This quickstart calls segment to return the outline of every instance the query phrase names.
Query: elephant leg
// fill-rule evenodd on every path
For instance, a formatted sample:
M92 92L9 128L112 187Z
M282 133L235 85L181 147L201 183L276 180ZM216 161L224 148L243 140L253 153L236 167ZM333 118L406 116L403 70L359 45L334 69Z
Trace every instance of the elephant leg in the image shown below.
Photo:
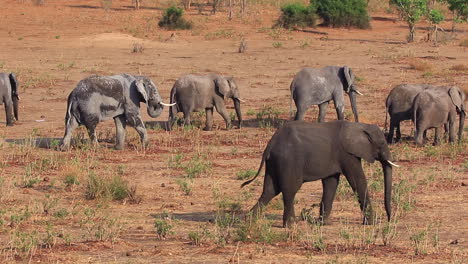
M141 118L140 116L136 117L135 129L138 133L140 137L141 142L144 148L145 147L149 144L148 143L147 132L144 124Z
M307 107L303 105L300 105L296 104L297 108L297 110L294 120L303 120L306 112L307 111Z
M335 107L338 119L339 120L344 120L344 107L343 102L339 103L335 101Z
M449 114L448 126L449 130L449 142L452 143L455 141L456 132L455 128L456 114ZM447 122L446 124L443 125L447 125Z
M230 129L231 127L231 121L228 113L224 105L225 104L218 104L216 105L215 106L217 111L222 117L225 121L226 125L226 129Z
M282 189L284 207L283 218L283 227L289 227L295 221L295 217L294 202L295 196L300 186L300 184L298 187L290 189L286 191Z
M325 121L325 117L327 112L327 109L329 102L325 102L319 105L319 111L318 122L323 122Z
M354 192L357 193L360 206L362 212L364 216L363 219L363 224L374 224L375 219L375 215L372 208L370 201L369 196L367 185L367 181L364 174L360 160L356 158L352 158L353 160L349 162L349 166L345 169L344 174Z
M330 224L329 219L330 214L332 209L332 207L339 181L340 174L337 174L330 177L323 179L322 178L323 192L322 199L320 205L320 215L319 220L324 224Z
M126 125L126 121L125 116L121 115L119 116L114 117L115 127L116 125L116 143L114 147L116 150L120 150L124 148L125 137L126 131L125 132Z
M96 125L95 124L91 124L86 126L91 143L96 146L97 144L98 146L98 142L95 129L96 129Z
M393 139L395 127L396 123L393 118L390 118L390 125L387 137L387 143L391 144L394 143Z
M213 108L207 108L205 109L206 115L206 125L204 129L202 130L209 131L212 129L213 123Z
M260 198L259 199L256 204L252 207L251 211L254 217L259 217L263 209L273 198L279 194L279 189L275 183L271 175L267 172L265 175L264 180L263 191Z
M72 134L73 132L79 125L76 119L72 116L67 120L66 125L65 133L64 137L62 141L61 148L63 150L68 150L70 146Z
M5 101L5 105L6 121L6 125L8 126L12 126L14 125L13 112L13 103L8 101L4 100Z
M184 110L183 115L184 113L184 126L190 126L191 124L191 111Z
M435 128L434 141L433 145L436 146L440 145L440 127L436 127L438 128Z
M401 133L400 126L400 122L397 122L396 125L396 142L399 142L401 139Z

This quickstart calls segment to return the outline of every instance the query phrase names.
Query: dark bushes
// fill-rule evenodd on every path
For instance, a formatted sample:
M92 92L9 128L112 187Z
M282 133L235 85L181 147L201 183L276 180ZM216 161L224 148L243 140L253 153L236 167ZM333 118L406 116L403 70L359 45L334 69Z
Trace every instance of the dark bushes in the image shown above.
M192 23L188 21L187 21L182 17L183 13L183 9L173 6L165 10L164 16L161 19L158 24L161 27L172 30L175 29L191 29L192 27Z
M299 3L293 3L285 5L281 8L281 16L277 21L275 25L276 26L282 27L287 29L291 29L295 27L304 27L308 26L311 27L315 26L316 20L315 8L312 4L305 6Z
M317 10L317 14L323 19L324 25L328 26L337 27L355 27L365 29L370 27L370 19L367 12L367 3L363 0L316 0L313 2L316 6Z

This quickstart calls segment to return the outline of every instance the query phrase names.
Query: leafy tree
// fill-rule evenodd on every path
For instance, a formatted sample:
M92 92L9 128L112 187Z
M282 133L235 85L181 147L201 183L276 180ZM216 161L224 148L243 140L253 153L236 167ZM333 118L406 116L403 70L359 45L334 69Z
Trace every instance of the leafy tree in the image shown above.
M370 28L370 19L367 12L367 3L363 0L315 0L314 2L317 7L317 14L324 20L324 24L329 26L338 27L347 27Z
M183 15L184 10L181 8L177 8L179 7L172 6L165 10L163 17L161 19L158 24L161 27L168 29L191 29L192 27L192 23L188 21L187 21L182 17Z
M304 6L303 4L297 3L292 3L284 5L281 9L281 16L277 21L275 26L283 27L287 29L291 29L298 26L301 27L311 26L315 26L316 18L315 9L313 5Z
M467 22L468 20L468 1L466 0L443 0L447 2L449 10L451 10L453 14L452 31L453 33L455 30L455 24L458 23L463 22Z
M438 37L437 39L438 30L438 26L443 20L444 22L444 16L442 12L440 10L436 9L433 9L429 11L428 16L429 20L432 25L432 33L430 33L430 35L433 39L435 43L436 45L437 43Z
M428 0L390 0L391 5L395 6L399 13L401 18L407 22L409 29L408 42L413 42L415 35L415 29L416 23L420 20L423 15L427 13L427 6Z

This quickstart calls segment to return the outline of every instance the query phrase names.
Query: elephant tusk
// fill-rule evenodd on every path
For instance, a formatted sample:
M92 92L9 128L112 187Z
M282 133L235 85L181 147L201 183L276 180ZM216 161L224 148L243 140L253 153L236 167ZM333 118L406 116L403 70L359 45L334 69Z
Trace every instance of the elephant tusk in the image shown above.
M245 103L246 101L239 98L237 98L239 101Z
M357 90L354 90L357 94L362 96L363 94Z
M168 104L161 102L160 104L164 106L172 106L176 105L176 103Z
M391 165L395 167L399 167L401 166L394 163L389 160L386 161Z

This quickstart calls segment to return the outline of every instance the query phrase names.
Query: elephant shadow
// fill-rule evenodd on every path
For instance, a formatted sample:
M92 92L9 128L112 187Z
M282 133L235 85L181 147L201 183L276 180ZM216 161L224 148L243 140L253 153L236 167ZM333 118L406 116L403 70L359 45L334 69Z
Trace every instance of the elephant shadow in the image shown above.
M149 215L155 219L159 219L169 217L169 216L174 219L186 221L205 223L209 222L210 223L215 223L217 217L215 211L211 211L207 212L202 212L180 213L175 213L168 215L167 213L153 214ZM270 214L264 214L264 217L271 220L277 221L282 219L282 215ZM236 216L243 222L246 218L248 211L240 211ZM282 227L282 225L273 225L276 227ZM230 214L232 213L227 213Z
M8 143L17 145L21 145L40 148L49 149L58 149L59 146L62 141L62 138L26 138L22 139L5 139L5 142Z
M268 127L278 128L282 126L287 122L292 120L287 119L275 118L256 118L252 119L244 120L242 121L242 125L243 127L256 128L270 128Z

